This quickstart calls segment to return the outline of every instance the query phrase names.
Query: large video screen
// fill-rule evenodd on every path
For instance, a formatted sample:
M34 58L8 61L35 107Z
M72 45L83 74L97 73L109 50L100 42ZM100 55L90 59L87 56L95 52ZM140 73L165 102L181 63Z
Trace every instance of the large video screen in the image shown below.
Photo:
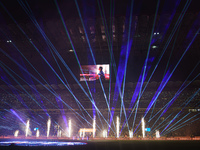
M99 80L101 77L101 80L109 80L110 76L109 64L100 64L96 65L82 65L81 67L83 72L82 73L80 69L80 81L92 81Z

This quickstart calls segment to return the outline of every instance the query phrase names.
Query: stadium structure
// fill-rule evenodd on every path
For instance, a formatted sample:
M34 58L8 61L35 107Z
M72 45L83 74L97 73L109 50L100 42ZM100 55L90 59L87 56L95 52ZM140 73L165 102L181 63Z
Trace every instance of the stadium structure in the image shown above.
M29 138L39 136L43 137L72 138L78 139L83 138L97 139L118 138L130 139L178 137L187 137L191 138L200 136L199 126L200 104L200 48L199 44L200 38L200 11L197 1L186 0L158 1L148 1L126 0L122 2L111 0L75 0L63 1L59 0L11 1L0 1L0 101L0 135L2 139L10 136Z

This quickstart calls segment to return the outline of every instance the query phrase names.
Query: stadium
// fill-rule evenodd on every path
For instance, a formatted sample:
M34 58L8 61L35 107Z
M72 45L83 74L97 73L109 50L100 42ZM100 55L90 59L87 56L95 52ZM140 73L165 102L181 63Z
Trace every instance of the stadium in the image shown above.
M64 149L68 148L81 149L155 149L184 148L188 149L199 148L200 132L200 49L199 43L200 39L199 33L200 29L200 11L197 0L173 0L167 1L155 0L149 1L127 0L123 1L111 0L73 0L65 1L59 0L9 1L0 1L0 81L0 148L25 149L32 149L36 147L43 149L45 144L50 149Z

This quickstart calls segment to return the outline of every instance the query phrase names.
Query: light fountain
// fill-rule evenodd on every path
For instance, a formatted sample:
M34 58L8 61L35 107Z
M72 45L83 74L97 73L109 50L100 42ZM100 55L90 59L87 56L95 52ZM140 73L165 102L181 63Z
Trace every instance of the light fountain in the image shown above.
M14 133L14 137L18 137L19 131L20 130L16 130Z
M156 138L160 138L160 135L159 130L156 130Z
M117 116L116 122L116 126L117 138L119 138L119 126L120 128L119 116Z
M61 134L62 132L59 128L57 131L57 137L61 137Z
M129 130L129 138L133 138L133 130Z
M39 129L37 129L36 132L36 136L38 139L39 135Z
M27 120L26 126L26 130L25 134L26 138L28 135L30 123L30 120Z
M145 137L145 125L144 118L143 116L141 120L142 128L142 135L144 139Z
M103 138L107 138L107 130L103 130Z
M50 132L51 120L51 119L50 116L47 122L47 137L49 137Z
M93 139L95 136L96 124L96 116L94 116L93 123Z

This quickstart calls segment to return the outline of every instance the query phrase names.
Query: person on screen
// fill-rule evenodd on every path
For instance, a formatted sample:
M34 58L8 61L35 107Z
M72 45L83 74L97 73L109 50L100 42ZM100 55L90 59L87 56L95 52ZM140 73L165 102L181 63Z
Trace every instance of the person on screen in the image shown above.
M99 69L99 73L98 74L100 79L101 77L101 80L105 80L105 76L103 70L102 72L103 69L104 68L100 66Z

